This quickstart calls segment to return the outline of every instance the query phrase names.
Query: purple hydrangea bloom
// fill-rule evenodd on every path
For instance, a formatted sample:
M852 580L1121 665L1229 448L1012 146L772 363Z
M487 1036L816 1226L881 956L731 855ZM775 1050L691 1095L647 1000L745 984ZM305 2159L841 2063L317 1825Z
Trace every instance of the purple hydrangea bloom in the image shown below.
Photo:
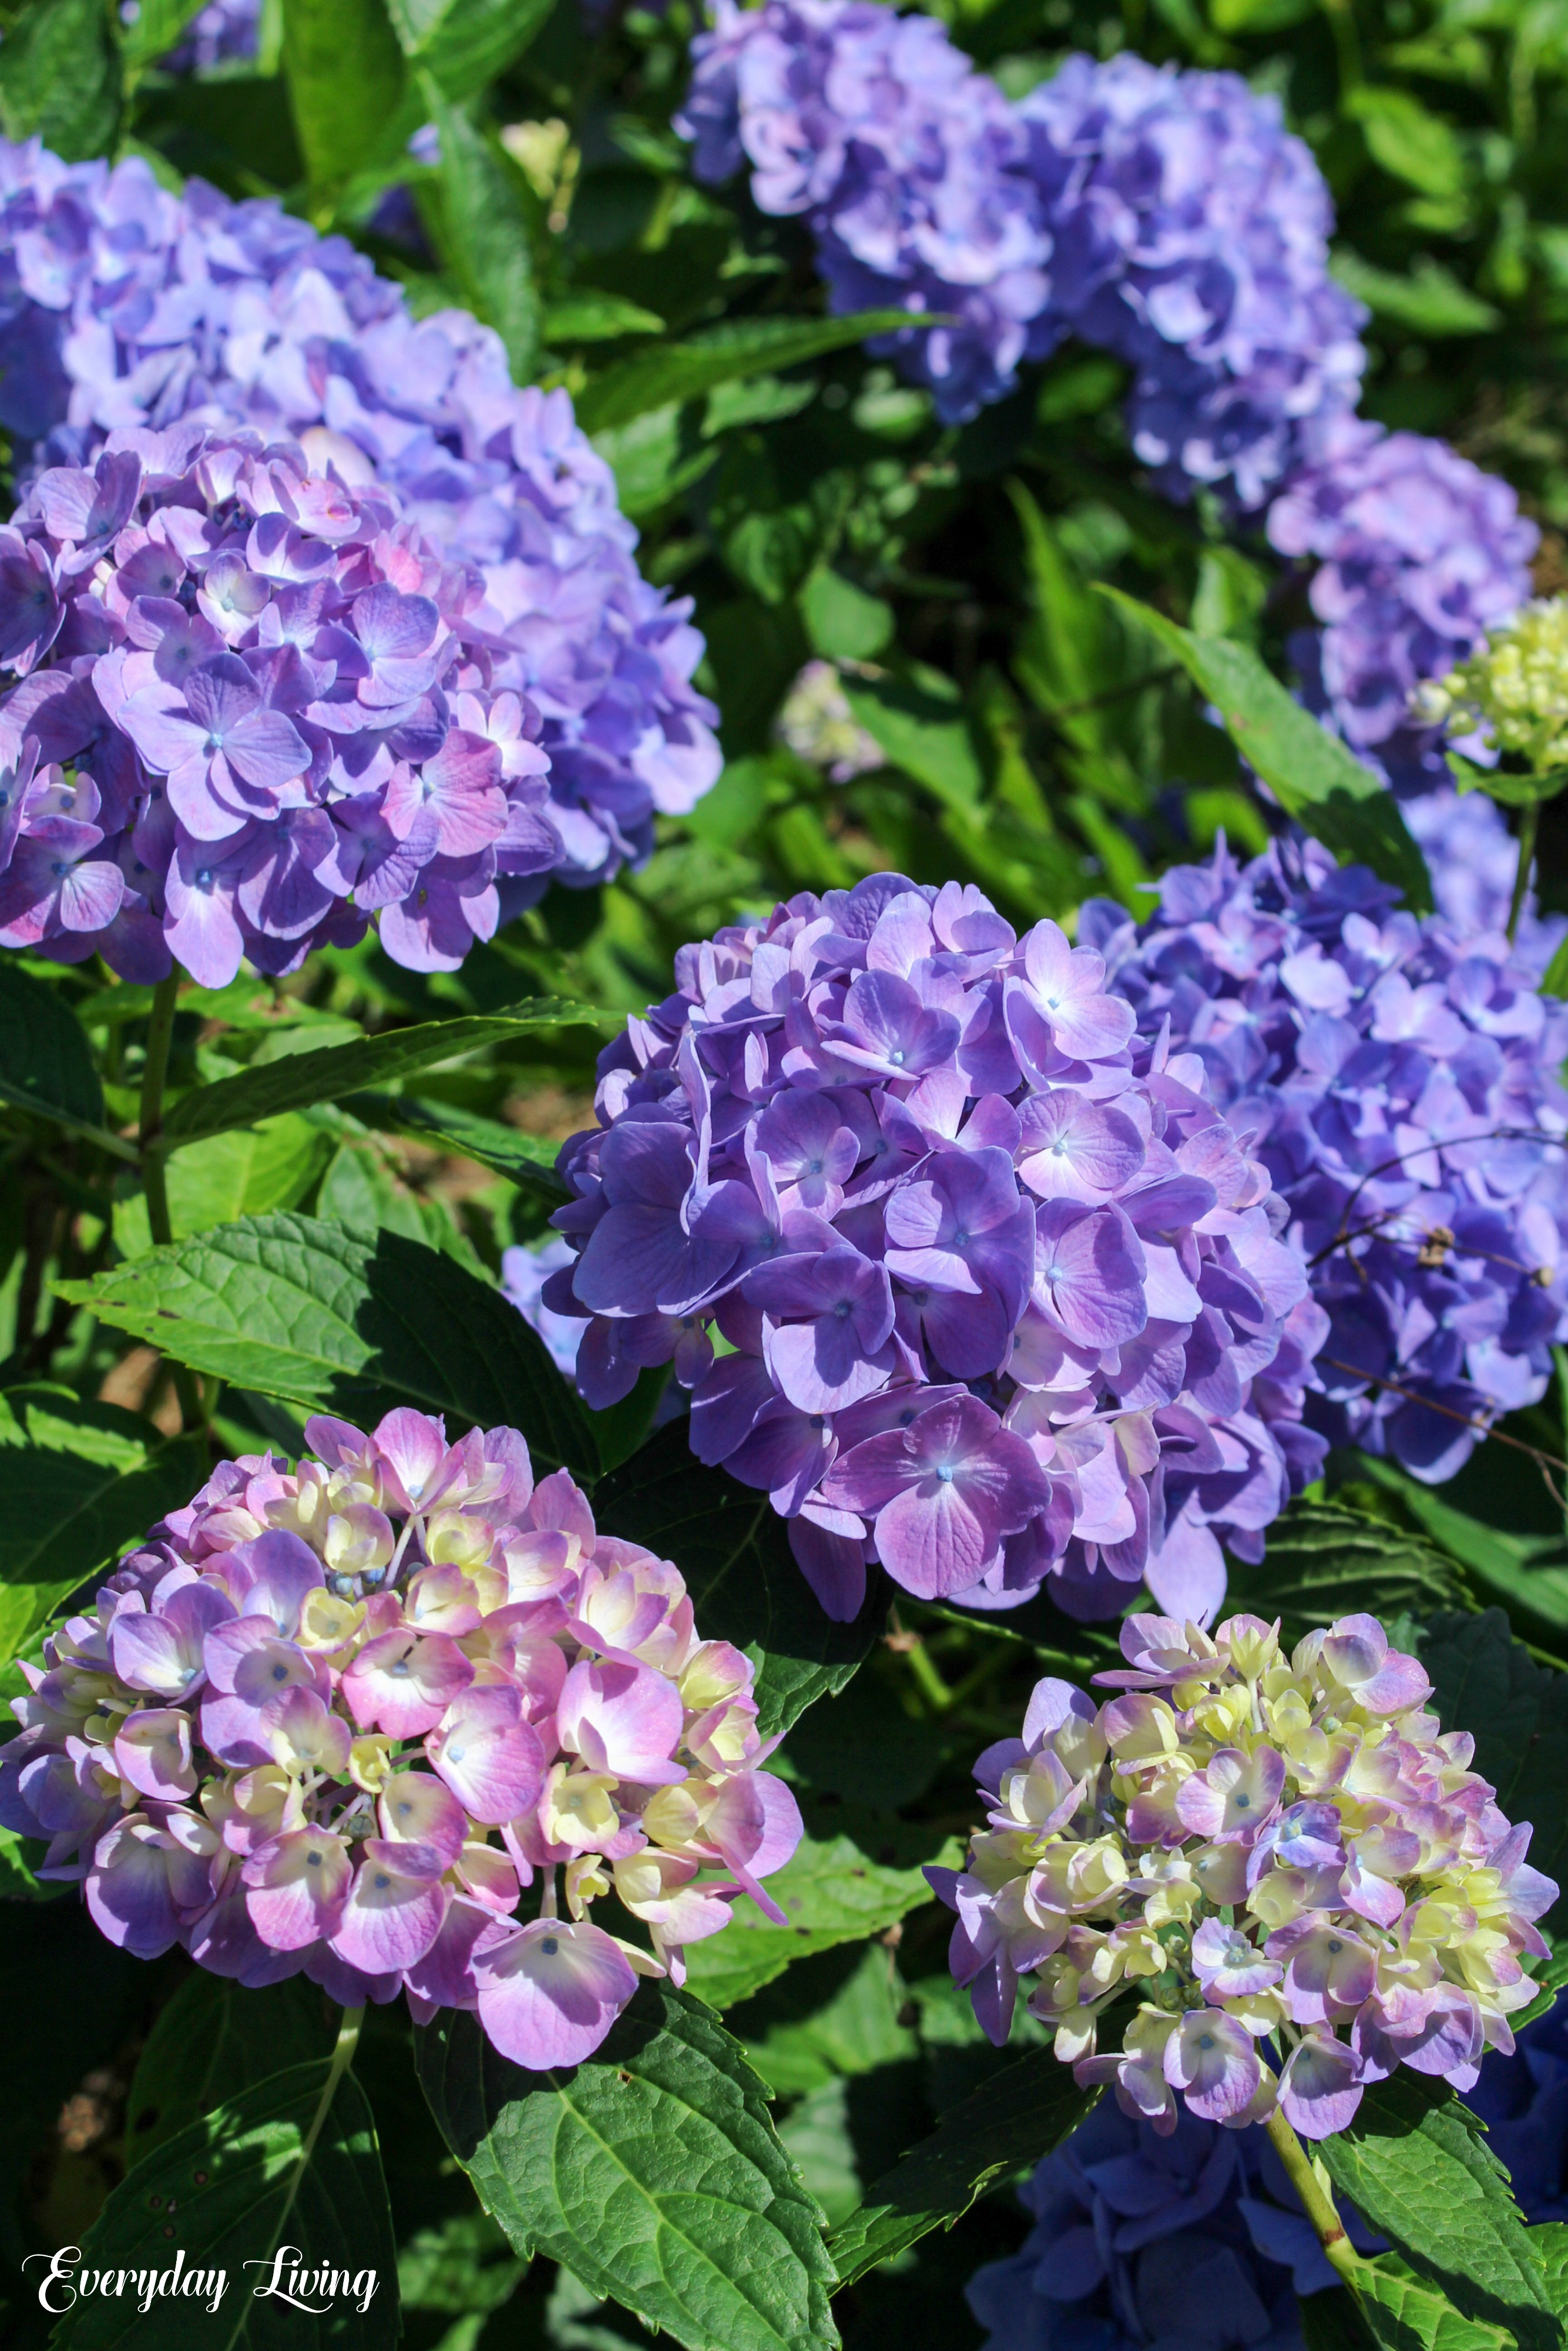
M987 2351L1142 2351L1170 2340L1174 2313L1185 2351L1297 2351L1302 2337L1298 2299L1340 2283L1266 2136L1255 2127L1233 2132L1183 2110L1168 2137L1105 2100L1034 2173L1018 2192L1034 2224L1016 2255L981 2267L965 2289L970 2310L987 2332ZM1340 2211L1357 2250L1372 2252L1382 2244L1342 2199Z
M1557 1075L1568 1044L1568 1018L1496 934L1465 937L1439 916L1421 921L1396 908L1398 892L1311 843L1280 844L1239 869L1220 843L1209 866L1174 868L1160 883L1161 911L1140 929L1107 901L1085 907L1080 932L1105 953L1116 987L1136 1008L1143 1051L1206 1091L1270 1171L1291 1245L1310 1271L1312 1312L1322 1327L1307 1418L1329 1438L1391 1456L1428 1483L1452 1476L1472 1451L1479 1424L1542 1395L1568 1307L1560 1262L1568 1228L1568 1099Z
M582 1321L555 1313L543 1303L542 1293L549 1276L573 1264L575 1253L569 1243L559 1236L550 1236L540 1248L513 1246L502 1252L502 1290L544 1343L559 1370L570 1380L575 1376L577 1356L584 1328Z
M872 1558L909 1591L1007 1608L1051 1579L1061 1604L1084 1615L1113 1614L1143 1579L1179 1614L1207 1618L1224 1593L1221 1541L1259 1559L1265 1529L1323 1450L1300 1423L1303 1380L1326 1322L1277 1229L1269 1178L1201 1092L1201 1069L1132 1068L1133 1012L1105 987L1103 962L1044 920L1020 940L976 888L923 887L886 873L820 899L804 893L760 921L680 951L676 991L600 1056L599 1128L569 1140L557 1163L575 1198L552 1219L580 1254L542 1292L552 1311L589 1318L577 1379L595 1407L628 1394L642 1366L670 1362L691 1394L691 1442L699 1458L766 1491L789 1523L795 1555L830 1614L855 1614Z
M416 970L452 969L497 925L504 899L537 896L558 857L537 711L497 679L499 658L481 619L484 587L471 569L452 563L402 516L395 496L311 472L298 447L186 423L115 432L93 468L50 467L37 477L4 539L25 555L0 576L0 632L21 679L0 702L0 767L7 805L0 830L0 944L76 962L97 951L124 977L152 981L178 962L205 986L226 985L244 958L271 974L293 970L318 941L351 942L374 920L389 955Z
M89 1609L54 1630L14 1709L23 1727L0 1755L0 1825L49 1841L42 1876L79 1885L93 1920L112 1942L143 1959L182 1945L201 1966L254 1987L302 1972L346 2007L406 1996L422 2023L442 2008L468 2009L503 2055L536 2071L591 2055L646 1973L685 1980L685 1947L722 1930L740 1893L785 1923L760 1882L790 1858L801 1834L794 1798L763 1763L750 1661L727 1643L701 1641L681 1575L634 1543L598 1534L588 1499L564 1471L536 1483L526 1442L514 1428L476 1429L449 1446L441 1420L400 1408L367 1433L324 1416L306 1424L312 1452L292 1468L270 1455L222 1462L195 1498L118 1563ZM648 1930L649 1950L592 1924L591 1904L610 1890ZM516 1915L538 1876L538 1916Z
M1186 497L1195 484L1223 486L1243 508L1261 505L1299 461L1304 424L1354 406L1365 358L1358 336L1367 313L1327 275L1332 200L1310 150L1283 128L1279 99L1253 92L1238 75L1158 68L1128 53L1102 63L1078 55L1020 103L1053 240L1051 297L1054 311L1082 340L1112 350L1135 371L1129 418L1135 450L1170 496Z
M1421 848L1430 874L1436 909L1458 938L1505 934L1518 869L1518 844L1498 803L1480 789L1461 793L1450 783L1404 799L1402 812L1406 826ZM1533 972L1543 974L1568 930L1568 914L1539 913L1533 890L1526 893L1514 943L1515 961Z
M1488 2147L1509 2169L1515 2197L1529 2223L1568 2220L1568 2001L1560 1994L1552 2007L1519 2032L1512 2052L1491 2051L1483 2062L1479 2081L1467 2095L1467 2103L1488 2126Z
M235 204L197 180L173 197L139 159L65 166L35 143L0 146L0 423L40 457L80 462L113 430L193 418L296 440L348 483L393 489L409 517L455 561L480 568L494 684L531 699L542 716L561 881L587 885L650 853L656 814L685 814L715 780L721 763L711 705L690 684L704 646L683 601L643 581L635 563L636 531L618 509L613 476L576 424L568 393L514 387L500 339L461 310L413 319L404 296L342 237L324 238L267 200Z
M1422 681L1444 675L1481 644L1489 629L1507 621L1530 592L1529 564L1540 540L1536 525L1520 515L1514 490L1438 441L1343 415L1329 419L1269 514L1268 537L1280 554L1317 561L1309 593L1322 632L1300 632L1290 645L1308 706L1400 792L1428 791L1448 782L1441 727L1423 726L1411 716L1411 695Z
M263 0L208 0L188 24L178 44L159 61L163 70L172 74L204 73L220 65L253 62L258 55ZM140 0L121 0L121 19L131 24L140 11Z
M693 42L694 84L676 126L696 143L693 165L700 180L721 182L750 164L752 195L764 213L804 216L813 232L832 310L842 315L879 307L944 316L954 323L874 339L872 350L897 355L910 376L929 386L943 421L959 423L1010 389L1019 360L1047 354L1065 329L1048 311L1050 244L1040 198L1026 168L1029 142L1018 118L994 83L975 70L936 18L898 14L873 0L770 0L755 11L716 0L715 30Z

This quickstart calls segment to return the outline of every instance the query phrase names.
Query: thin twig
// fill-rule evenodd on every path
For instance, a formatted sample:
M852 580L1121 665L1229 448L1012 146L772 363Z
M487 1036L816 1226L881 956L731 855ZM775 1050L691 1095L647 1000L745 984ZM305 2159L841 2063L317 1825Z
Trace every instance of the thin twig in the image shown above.
M1568 1476L1568 1461L1549 1454L1486 1422L1406 1387L1378 1374L1320 1354L1316 1362L1473 1429L1483 1437L1520 1451L1535 1462L1557 1507L1568 1509L1548 1472L1554 1468Z

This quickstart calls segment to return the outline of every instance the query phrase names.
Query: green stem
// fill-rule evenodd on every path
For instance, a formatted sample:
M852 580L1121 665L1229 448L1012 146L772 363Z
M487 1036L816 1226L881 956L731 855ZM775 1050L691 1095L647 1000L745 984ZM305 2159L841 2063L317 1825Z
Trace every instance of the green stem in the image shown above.
M1354 2290L1361 2263L1341 2223L1331 2194L1324 2186L1301 2142L1283 2113L1277 2107L1266 2123L1268 2134L1333 2268Z
M1351 0L1322 0L1335 45L1342 90L1347 92L1359 88L1364 77L1359 38Z
M271 2259L283 2239L316 2146L329 2114L340 2080L353 2060L365 2012L363 2008L343 2010L327 2078L294 2168L294 2173L269 2242L261 2257L263 2265ZM242 2300L235 2331L224 2350L233 2351L246 2325L246 2305Z
M140 1102L138 1137L151 1238L155 1246L170 1244L173 1238L168 1199L165 1158L162 1144L163 1099L181 971L177 965L155 989L146 1047ZM173 1377L185 1428L201 1426L203 1416L199 1385L186 1366L174 1365Z
M1514 941L1528 889L1530 877L1534 860L1540 817L1540 803L1533 801L1526 805L1521 815L1519 841L1519 861L1507 927L1507 935L1511 943Z

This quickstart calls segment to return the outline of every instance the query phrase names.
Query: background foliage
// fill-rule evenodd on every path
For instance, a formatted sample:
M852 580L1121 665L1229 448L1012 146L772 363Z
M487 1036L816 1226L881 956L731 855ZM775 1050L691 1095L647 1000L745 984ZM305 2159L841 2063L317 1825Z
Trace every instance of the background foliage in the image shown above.
M1043 1669L1091 1671L1111 1646L1037 1604L988 1625L876 1594L852 1628L819 1617L770 1517L663 1432L642 1458L659 1378L591 1422L495 1287L502 1249L543 1229L555 1141L586 1120L604 1021L665 993L674 949L779 894L845 884L875 867L976 882L1020 925L1139 884L1217 836L1261 846L1266 822L1199 680L1101 586L1279 662L1299 591L1204 503L1176 510L1142 487L1122 430L1117 364L1071 345L1004 403L955 432L822 311L805 229L694 184L669 120L685 83L691 8L591 10L556 0L267 0L258 61L196 78L159 69L189 0L144 0L129 26L100 0L32 0L0 9L0 122L70 157L131 152L239 195L271 194L356 242L425 309L459 302L497 327L519 379L567 384L642 531L643 570L694 598L728 763L720 783L637 875L547 900L450 976L422 979L365 946L319 954L295 980L182 995L171 1064L169 1192L176 1253L148 1263L148 1213L120 1133L135 1120L150 993L20 959L0 974L0 1655L12 1659L114 1549L193 1490L211 1449L298 1448L303 1413L401 1402L523 1426L538 1458L597 1475L601 1521L680 1559L705 1632L753 1646L809 1837L780 1881L789 1928L741 1922L694 1957L691 1994L648 1994L572 2084L504 2077L463 2019L414 2048L402 2011L374 2012L317 2156L302 2147L332 2039L320 1996L298 1982L258 1994L113 1951L13 1838L0 1844L2 2011L15 2027L0 2120L0 2262L17 2343L46 2326L16 2265L40 2243L135 2249L145 2199L203 2168L214 2245L265 2237L277 2180L298 2180L290 2230L397 2271L410 2351L604 2350L661 2325L687 2344L969 2343L962 2281L1020 2234L1005 2185L1082 2110L1026 2018L1005 2057L988 2049L945 1970L946 1923L918 1874L970 1824L968 1764ZM1365 413L1441 435L1513 482L1544 528L1539 585L1568 585L1568 0L950 1L952 36L1017 96L1074 48L1237 68L1281 96L1339 205L1338 273L1374 311ZM1493 1445L1438 1493L1364 1460L1333 1464L1334 1499L1299 1505L1234 1591L1298 1628L1354 1603L1404 1622L1511 1816L1538 1820L1540 1865L1561 1871L1568 1715L1568 1530L1554 1495ZM1563 2288L1550 2256L1462 2314L1431 2239L1465 2138L1392 2116L1372 2147L1416 2147L1428 2165L1408 2210L1347 2154L1344 2185L1391 2235L1389 2343L1526 2344ZM789 686L812 657L840 663L865 770L837 782L779 737ZM629 2174L601 2180L581 2150L628 2091L645 2136ZM673 2210L694 2147L726 2188L695 2232ZM211 1433L182 1433L170 1360L204 1375ZM1547 810L1542 895L1568 907L1568 850ZM617 2199L642 2262L607 2262L598 2215ZM1564 1415L1553 1395L1513 1431L1562 1454ZM1314 2344L1355 2339L1335 2294L1314 2304ZM62 2331L76 2351L110 2340L101 2314ZM412 162L406 141L435 123L440 164ZM391 2290L357 2340L391 2342ZM1503 2196L1480 2233L1512 2245Z

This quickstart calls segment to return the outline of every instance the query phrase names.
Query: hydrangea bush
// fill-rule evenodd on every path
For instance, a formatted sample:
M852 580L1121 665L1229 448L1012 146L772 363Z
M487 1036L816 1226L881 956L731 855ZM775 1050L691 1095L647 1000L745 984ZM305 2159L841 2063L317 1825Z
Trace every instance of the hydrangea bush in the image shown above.
M1106 988L1103 959L1044 920L1020 940L979 893L881 876L684 951L674 994L600 1057L599 1128L570 1139L559 1164L576 1198L552 1220L581 1252L542 1292L551 1310L591 1317L577 1362L582 1393L600 1406L629 1392L640 1367L670 1362L691 1394L692 1449L768 1495L789 1521L795 1555L830 1615L858 1614L873 1558L907 1592L1007 1608L1050 1579L1057 1601L1081 1616L1113 1614L1142 1579L1170 1606L1204 1614L1223 1595L1222 1535L1241 1556L1261 1556L1264 1531L1322 1452L1301 1421L1303 1383L1325 1327L1297 1258L1276 1238L1269 1178L1204 1094L1198 1068L1133 1070L1133 1010Z
M1079 1688L1051 1677L1035 1686L1020 1738L996 1742L975 1767L989 1825L973 1840L964 1870L927 1873L956 1917L950 1961L990 2037L1005 2042L1019 1980L1035 1978L1028 2001L1080 2083L1109 2083L1124 2113L1171 2133L1181 2111L1237 2128L1280 2114L1308 2140L1345 2129L1367 2090L1403 2065L1469 2089L1487 2047L1512 2048L1509 2017L1534 1997L1525 1960L1551 1955L1535 1924L1559 1889L1526 1862L1531 1824L1505 1820L1491 1785L1469 1768L1474 1743L1426 1712L1429 1678L1370 1615L1347 1616L1284 1654L1276 1629L1247 1614L1226 1619L1211 1635L1166 1617L1130 1615L1120 1636L1128 1667L1094 1677L1119 1692L1098 1707ZM1131 1993L1136 2003L1113 2053L1096 2046L1103 2011Z
M326 1416L307 1425L311 1451L292 1471L271 1454L224 1462L194 1498L117 1564L90 1609L51 1635L0 1765L0 1825L48 1840L44 1875L80 1883L93 1920L110 1941L146 1959L179 1942L202 1967L256 1988L301 1971L348 2009L407 1994L415 2019L467 2008L502 2054L531 2070L577 2064L596 2048L645 1973L685 1977L685 1945L722 1930L741 1891L784 1922L759 1881L789 1859L801 1833L794 1798L761 1763L750 1663L727 1643L700 1641L680 1572L636 1545L597 1533L590 1500L564 1471L537 1481L517 1429L476 1430L449 1446L441 1420L400 1408L369 1434ZM610 1894L648 1930L653 1954L591 1923L592 1902ZM517 1919L520 1894L543 1885L537 1916Z
M1119 988L1135 1006L1145 1052L1201 1066L1200 1084L1270 1171L1290 1246L1305 1270L1320 1326L1307 1419L1333 1441L1390 1455L1419 1478L1438 1482L1464 1464L1488 1419L1538 1399L1552 1374L1552 1346L1565 1325L1559 1267L1568 1219L1568 1106L1559 1073L1568 1040L1563 1011L1496 930L1475 933L1397 910L1397 891L1308 843L1278 846L1240 868L1221 844L1208 866L1174 868L1161 880L1159 913L1139 927L1104 901L1086 909L1082 936L1098 941Z

